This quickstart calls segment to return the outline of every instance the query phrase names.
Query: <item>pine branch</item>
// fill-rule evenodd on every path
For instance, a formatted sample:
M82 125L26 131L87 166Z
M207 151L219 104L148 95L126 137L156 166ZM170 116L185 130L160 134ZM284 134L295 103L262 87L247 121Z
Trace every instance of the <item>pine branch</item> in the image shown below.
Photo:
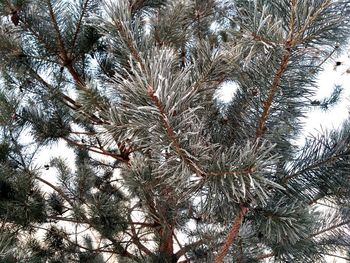
M307 27L311 25L320 15L324 10L332 4L332 1L330 0L325 0L321 5L319 9L313 14L308 17L301 28L298 33L295 41L297 41L300 43L302 43L306 41L310 41L310 37L302 38L304 34L307 29Z
M147 255L153 255L153 253L145 246L141 243L137 233L136 234L136 230L133 223L130 224L132 234L131 237L134 244L142 251ZM133 221L131 217L131 214L128 214L128 218L130 222L134 222Z
M59 39L60 49L59 54L57 54L57 50L44 40L40 35L40 34L33 30L31 26L22 19L20 18L21 23L22 23L27 26L24 28L29 30L29 31L46 49L47 50L54 55L55 55L61 60L60 64L67 68L68 71L71 75L73 79L77 84L77 87L82 90L88 92L88 90L84 88L85 85L80 76L73 66L72 63L72 58L69 58L63 42L61 34L59 30L57 22L52 9L51 2L52 1L48 0L47 1L50 7L49 9L51 18L54 22L54 26L56 30L57 38ZM80 108L81 106L82 105L78 106Z
M205 241L203 240L200 240L193 242L189 244L187 244L178 250L175 255L177 256L175 257L179 259L182 255L183 257L187 252L196 247L200 245L205 244ZM185 262L190 262L190 260L186 260Z
M149 85L147 89L148 94L153 102L154 102L160 113L162 117L162 123L166 130L167 134L169 138L173 143L175 147L176 151L179 156L191 169L197 175L202 177L206 175L204 171L196 164L191 160L188 157L180 145L177 139L174 131L171 126L161 103L158 98L155 94L153 87ZM140 64L141 70L145 73L147 73L146 67L137 49L134 45L134 41L130 37L125 30L121 22L117 20L113 20L114 24L116 28L123 38L127 46L135 60ZM188 96L189 96L198 90L201 84L208 77L206 74L201 80L197 81L191 89L191 91ZM223 80L223 79L217 83L220 84ZM217 175L215 173L208 175ZM205 73L209 74L209 71ZM222 174L228 174L227 172Z
M119 20L113 20L114 24L117 30L120 34L121 36L124 40L133 57L139 64L143 72L147 73L146 67L142 59L142 58L137 49L134 45L133 43L134 43L133 39L128 35L124 28L122 24Z
M325 233L329 231L331 231L348 224L350 224L350 220L347 220L338 224L333 225L317 232L313 234L306 238L306 239L310 239ZM272 257L276 255L275 253L267 253L269 254L265 254L257 256L256 259L260 260L265 259Z
M218 254L214 259L214 263L219 263L223 262L224 259L228 252L231 245L232 245L236 238L239 232L242 223L244 218L248 211L248 208L245 207L241 205L239 215L238 214L234 221L231 229L227 235L225 241L220 250Z
M71 55L73 54L68 54L58 25L53 9L51 2L51 0L47 0L47 2L51 19L51 21L54 27L59 44L60 50L59 49L60 53L59 52L58 56L61 60L62 65L67 68L68 71L71 75L76 83L77 83L77 87L81 89L86 91L85 84L81 77L73 66L72 61L73 63Z
M272 104L280 83L282 77L287 68L290 59L292 54L292 49L299 44L301 40L299 37L303 35L309 24L307 23L300 29L295 34L296 15L296 11L298 0L291 0L291 12L288 37L284 44L284 54L274 78L266 100L263 103L263 111L260 117L258 126L256 130L256 139L260 138L263 134L265 125L269 114L269 110ZM312 23L317 17L328 5L330 1L328 0L323 3L318 11L310 18L309 23Z
M163 107L159 99L155 94L153 87L149 85L147 90L150 97L153 102L156 106L162 118L162 122L165 129L167 133L168 137L172 142L178 155L190 168L196 175L202 177L210 176L214 176L235 175L233 176L242 175L247 175L255 171L255 167L253 166L247 168L247 169L235 171L219 172L206 172L190 159L188 157L186 153L182 148L170 123L168 117L163 109Z
M312 205L317 204L317 201L327 196L324 194L320 194L318 195L306 203L311 206Z
M73 53L75 48L79 32L80 32L81 27L84 16L87 11L88 5L90 0L85 0L85 1L82 8L78 21L77 26L76 24L76 29L74 34L72 42L71 53Z
M243 175L241 176L249 175L255 172L256 171L256 167L253 165L250 166L244 169L233 171L214 172L210 172L206 173L206 176L210 177L211 176L230 176L230 175L234 176L238 176Z
M123 257L125 257L136 260L136 262L138 258L136 256L129 252L118 242L113 238L111 237L107 237L109 238L103 237L109 240L115 248L115 249L111 250L95 249L94 251L106 252L111 253L116 253ZM37 177L38 180L46 184L56 191L70 203L72 207L74 207L67 197L61 189L56 187L55 186L39 177ZM79 221L74 223L83 224L88 224L91 228L95 229L95 227L85 215L82 215L84 220L81 222ZM52 217L52 219L55 219L72 222L74 221L68 219L66 220L61 219L63 218L58 217ZM75 245L79 247L84 248L77 243L70 240L66 240L68 241Z
M56 186L44 179L39 176L36 176L35 179L43 183L51 188L59 194L63 198L68 202L71 207L74 207L74 204L70 198L66 195L62 189Z
M51 1L52 0L46 0L48 7L51 20L51 24L52 23L56 33L56 37L58 41L60 49L60 53L59 56L62 60L63 65L68 64L71 62L68 63L68 57L63 39L60 31L59 28L56 18Z
M274 42L267 39L262 36L255 34L257 33L252 32L252 36L255 41L262 42L274 47L282 44L283 43Z
M282 77L287 68L290 59L292 54L292 48L297 44L293 42L294 30L296 15L296 10L297 0L291 0L291 9L288 39L286 41L284 45L284 53L282 59L274 77L271 87L269 91L267 99L263 103L263 111L260 117L258 125L256 132L255 141L258 141L261 136L263 135L265 126L269 113L269 111L279 86ZM234 242L235 238L239 231L240 227L245 215L249 210L245 207L241 206L241 210L239 215L235 219L231 229L226 238L226 240L214 262L217 263L221 263L228 252L229 248L232 244Z
M48 216L47 218L51 220L59 221L68 222L79 224L90 224L90 222L85 222L84 220L80 220L75 218L64 217L60 216ZM134 226L134 230L136 225L137 226L149 228L153 227L156 225L153 223L139 222L135 222L131 220L126 222L125 221L122 221L118 223L123 224L128 223L126 224L130 225Z
M260 138L263 135L265 126L269 113L270 108L272 104L277 91L279 87L279 84L283 74L286 70L291 56L291 48L288 43L287 45L288 40L286 43L286 47L285 54L284 54L274 78L267 98L263 103L263 111L260 117L258 126L256 130L256 140Z
M82 144L75 141L67 137L65 137L61 139L63 139L69 144L79 147L79 148L93 152L107 156L113 157L115 159L125 163L129 163L130 159L128 158L126 158L122 155L113 153L108 151L101 147L87 146L89 145Z
M22 25L23 23L24 27L25 25L24 30L26 29L33 35L40 44L44 46L46 50L50 52L51 54L56 55L57 51L55 47L52 46L47 42L45 40L37 31L32 28L30 24L29 24L24 20L21 18L19 18ZM56 62L55 62L55 63L59 64Z
M267 253L269 254L265 254L257 256L256 259L259 260L265 259L275 256L275 253Z
M19 150L23 147L20 146L18 141L17 138L14 137L12 132L11 130L9 135L11 139L11 140L15 147L14 148L15 153L17 153L20 159L20 163L18 160L17 162L22 166L25 171L28 171L28 165L27 165L24 157L21 151Z
M347 221L344 221L338 224L336 224L321 230L309 236L308 238L313 238L322 234L326 233L326 232L334 230L345 225L350 224L350 220L345 220Z
M317 67L319 68L322 67L323 64L328 61L339 47L337 44L332 51L332 52L329 53L320 63Z
M348 261L346 262L350 262L350 258L348 257L344 257L339 255L323 252L322 253L322 254L336 258L342 259Z
M59 95L60 98L62 98L62 102L71 109L84 115L97 124L110 124L107 120L102 120L94 114L90 113L88 113L82 110L82 105L65 94L57 89L55 89L47 82L35 71L29 66L31 65L27 65L29 71L32 76L42 84L51 92L55 94ZM76 71L75 74L77 74Z
M143 245L142 244L137 236L137 234L135 230L135 225L139 225L143 227L154 227L154 224L150 224L141 222L134 222L132 221L130 216L129 215L129 220L130 220L127 224L131 227L133 235L131 236L134 244L148 255L152 255L153 254L148 248ZM48 219L51 219L57 221L69 222L81 225L82 224L90 225L89 226L89 228L94 228L89 219L85 218L83 219L85 220L79 220L74 218L70 218L54 216L48 216ZM106 252L112 253L116 252L112 250L108 251L103 249L98 248L90 251L101 252ZM125 255L130 258L136 258L135 256L129 253L126 250L120 254ZM72 244L77 245L81 248L84 248L77 243L69 240ZM125 224L126 222L120 222L121 224ZM119 249L121 249L120 245L119 247L118 245Z
M290 17L289 28L288 39L286 43L290 43L291 44L289 44L285 45L286 49L290 48L288 47L290 46L294 46L289 42L295 41L293 40L294 36L295 28L294 29L296 22L296 12L298 1L299 0L290 0L290 5L291 13Z
M320 168L325 165L332 163L336 161L340 158L345 157L343 156L349 153L340 153L342 154L335 155L322 160L310 165L310 166L305 167L297 172L288 176L284 177L282 180L282 184L286 184L289 180L293 179L306 172L317 168Z
M160 113L162 118L162 122L165 129L169 138L172 142L179 157L190 167L193 172L199 176L205 176L205 172L199 167L191 160L189 159L187 155L182 148L176 137L176 135L169 122L169 120L166 114L163 109L161 103L158 98L155 94L153 87L149 85L148 88L148 94Z
M108 253L112 253L112 255L115 251L114 250L110 250L106 249L103 247L94 249L92 248L86 247L82 245L77 242L71 240L67 237L64 235L60 236L65 240L72 245L80 248L84 250L96 253L104 253L102 252ZM110 245L106 245L105 247L110 247ZM47 231L49 231L48 229Z

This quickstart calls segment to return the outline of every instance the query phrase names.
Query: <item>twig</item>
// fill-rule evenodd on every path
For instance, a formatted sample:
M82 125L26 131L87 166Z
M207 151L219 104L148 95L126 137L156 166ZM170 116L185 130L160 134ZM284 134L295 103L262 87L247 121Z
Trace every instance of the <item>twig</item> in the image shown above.
M159 99L155 94L153 87L149 85L148 88L148 94L160 113L163 125L169 138L172 142L179 157L190 167L193 172L200 176L205 176L205 172L199 167L191 160L190 160L178 141L175 133L169 122L169 120L163 108Z
M308 239L311 238L315 237L329 231L336 229L345 225L350 224L350 220L345 220L347 221L344 221L338 224L330 226L330 227L323 229L309 236Z
M79 32L81 27L82 21L86 11L89 1L90 0L86 0L83 5L82 9L77 25L72 42L72 48L71 46L72 53L75 47L78 35Z

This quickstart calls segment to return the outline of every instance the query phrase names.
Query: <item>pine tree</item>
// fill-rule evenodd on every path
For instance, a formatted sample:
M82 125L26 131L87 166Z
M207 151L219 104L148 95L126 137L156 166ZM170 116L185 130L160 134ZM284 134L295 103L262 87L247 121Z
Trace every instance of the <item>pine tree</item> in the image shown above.
M350 0L116 0L112 1L86 0L69 1L61 0L0 0L0 7L0 113L0 259L4 262L162 262L325 262L324 256L349 251L350 151L350 122L346 121L341 128L322 132L319 136L308 136L302 146L295 142L301 138L307 112L316 107L326 110L340 97L341 87L336 87L331 97L323 101L315 100L314 95L318 88L316 79L324 64L343 50L350 32ZM37 156L50 146L62 142L75 151L75 166L71 167L64 158L53 158L49 164L40 162ZM223 103L216 96L218 90L229 83L237 88L230 103ZM329 209L320 209L320 203L327 205ZM46 176L54 171L54 178Z

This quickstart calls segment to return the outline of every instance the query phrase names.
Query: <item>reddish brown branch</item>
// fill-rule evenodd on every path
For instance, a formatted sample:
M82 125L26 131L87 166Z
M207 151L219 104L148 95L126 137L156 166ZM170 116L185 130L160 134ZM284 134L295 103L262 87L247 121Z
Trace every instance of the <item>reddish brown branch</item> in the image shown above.
M80 76L71 63L67 64L65 66L70 74L77 85L78 88L82 90L84 90L86 89L82 87L84 87L84 83Z
M121 22L118 20L114 20L114 25L124 40L127 46L135 60L139 63L141 68L143 72L146 72L146 68L142 59L137 49L134 45L134 41L133 40L127 33L123 27Z
M260 117L257 129L256 130L256 140L257 140L262 136L264 132L265 126L269 113L270 108L273 102L275 96L278 89L281 78L287 67L289 60L291 56L291 51L286 49L285 54L284 54L279 67L276 73L269 91L267 99L263 102L263 111Z
M43 183L51 188L59 194L60 194L62 198L63 198L68 202L71 207L74 207L74 203L72 201L61 188L58 187L47 181L39 176L36 176L35 179Z
M273 42L269 40L264 38L265 37L260 36L253 32L251 34L254 40L260 42L262 42L274 47L275 46L281 44L277 42Z
M132 237L131 235L131 237L134 244L142 251L147 255L151 255L153 254L147 247L142 244L139 238L134 225L131 217L129 213L128 217L131 224L129 224L131 228Z
M227 254L230 247L232 245L236 238L238 234L243 220L248 211L247 207L242 206L241 205L239 214L235 219L233 223L232 227L227 236L225 241L218 254L214 260L214 263L219 263L223 262L224 259Z
M113 157L115 159L125 163L129 163L130 159L128 157L126 160L126 158L119 154L112 153L108 151L103 148L96 148L96 147L83 144L77 142L69 138L65 137L61 138L63 139L68 143L70 144L86 150L100 154L107 156Z
M174 257L173 256L174 244L173 240L173 236L174 230L173 225L170 225L165 222L160 228L159 231L159 235L161 239L160 245L159 248L160 253L161 253L168 258Z
M264 133L266 123L272 103L278 90L281 79L287 68L292 52L292 48L297 43L293 40L294 32L297 0L291 0L291 14L289 28L289 34L284 46L284 53L282 59L274 77L267 98L263 103L263 110L259 120L258 125L256 131L255 141L258 141ZM230 247L233 243L240 229L244 217L248 211L248 208L241 206L240 210L240 214L235 219L231 229L226 238L225 242L216 258L215 257L214 263L221 263L227 254Z
M287 68L291 54L291 49L297 44L294 38L296 11L297 0L291 0L291 12L289 26L289 32L288 37L284 45L284 53L282 59L274 77L271 87L269 91L267 99L263 103L263 110L259 120L258 126L256 130L256 136L255 140L258 140L263 134L265 129L265 125L269 114L270 109L278 89L282 77L284 73Z
M256 259L260 260L269 258L275 256L275 254L273 253L269 253L267 254L263 254L256 257Z
M196 241L192 243L186 245L181 248L180 249L180 250L176 252L176 258L178 258L179 260L180 257L185 255L190 249L195 248L195 247L206 243L205 242L204 240L199 240L197 241ZM191 262L188 260L184 261L187 262Z
M176 135L171 125L167 116L159 99L155 94L153 87L149 86L148 87L148 94L160 113L163 125L169 138L172 142L178 155L191 169L194 173L200 176L204 176L206 175L204 171L196 165L193 161L188 158L186 153L185 153L177 139Z

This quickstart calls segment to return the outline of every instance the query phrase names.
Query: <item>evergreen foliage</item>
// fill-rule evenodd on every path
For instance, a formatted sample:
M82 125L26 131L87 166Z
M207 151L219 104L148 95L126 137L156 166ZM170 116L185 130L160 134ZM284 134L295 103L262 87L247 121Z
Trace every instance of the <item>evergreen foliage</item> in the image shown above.
M338 101L343 88L335 87L332 96L321 101L314 98L317 88L316 77L328 60L340 54L350 33L350 0L75 0L0 0L0 127L0 262L146 262L282 262L325 262L325 256L349 251L350 151L350 121L346 121L339 130L326 131L317 136L306 138L304 146L296 145L295 140L301 137L305 113L315 107L327 110ZM48 165L36 157L49 146L62 141L75 152L75 167L70 167L64 158L53 157ZM238 87L231 101L224 104L217 99L216 92L229 82ZM321 204L328 205L327 209L320 209ZM48 176L54 170L55 178Z

